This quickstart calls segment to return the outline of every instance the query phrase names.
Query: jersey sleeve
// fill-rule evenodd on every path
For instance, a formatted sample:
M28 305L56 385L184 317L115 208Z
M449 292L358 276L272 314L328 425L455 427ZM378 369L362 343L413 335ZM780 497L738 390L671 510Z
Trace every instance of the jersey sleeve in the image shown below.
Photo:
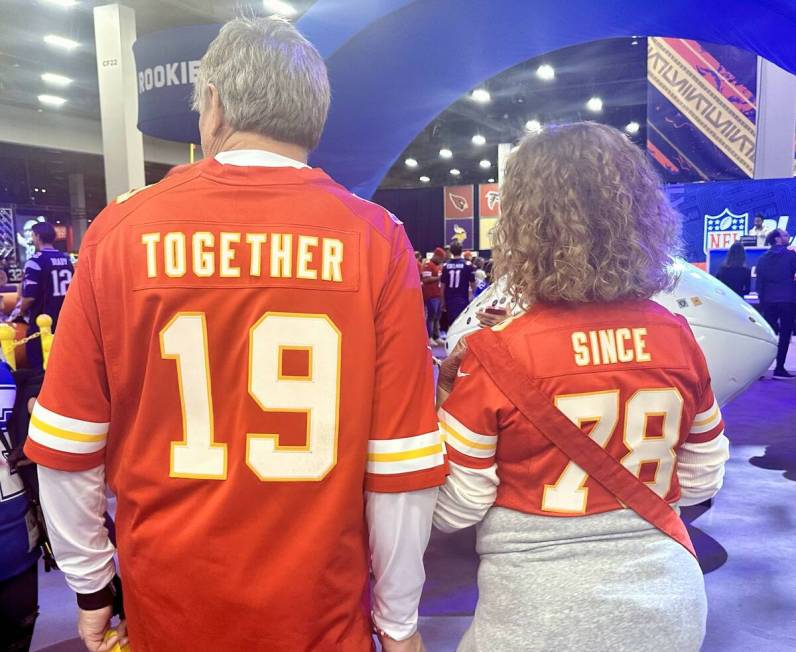
M25 264L23 274L23 278L21 292L22 296L26 298L36 298L40 296L42 284L42 259L38 256L33 256Z
M707 386L703 394L697 407L697 412L691 426L687 440L690 443L702 443L710 441L722 434L724 430L724 424L721 411L708 381Z
M109 390L104 359L97 306L92 276L92 262L89 254L84 254L66 297L59 319L57 333L54 339L43 386L32 413L25 453L35 463L58 470L77 471L90 469L103 463L110 418Z
M393 256L385 285L379 299L375 324L376 344L373 414L368 447L366 490L378 492L405 492L439 486L444 482L447 466L440 432L435 413L434 383L431 359L423 317L422 299L413 251L402 228L393 246Z
M495 459L501 411L505 411L510 408L507 399L495 386L475 357L466 353L457 374L452 392L440 409L438 415L450 461L467 468L486 469L495 463Z

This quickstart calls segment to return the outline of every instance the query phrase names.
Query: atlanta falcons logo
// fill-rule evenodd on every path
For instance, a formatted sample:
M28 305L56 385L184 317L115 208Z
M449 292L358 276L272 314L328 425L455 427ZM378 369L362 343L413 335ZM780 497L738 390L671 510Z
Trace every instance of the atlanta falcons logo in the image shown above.
M500 196L499 191L487 191L486 196L487 204L489 209L492 210L497 206L499 206L500 202Z
M461 212L465 211L469 208L469 204L466 198L462 196L449 192L449 198L451 202L455 209Z

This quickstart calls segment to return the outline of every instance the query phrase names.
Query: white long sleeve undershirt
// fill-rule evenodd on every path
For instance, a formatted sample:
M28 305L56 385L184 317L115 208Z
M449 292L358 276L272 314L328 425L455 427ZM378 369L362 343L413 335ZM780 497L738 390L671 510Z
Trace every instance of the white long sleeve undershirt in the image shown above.
M373 590L373 619L393 639L402 640L412 635L417 629L419 601L425 579L423 556L430 536L431 522L438 491L434 488L412 492L396 493L380 493L366 492L366 511L372 568L375 578ZM70 472L38 466L41 501L54 554L70 588L77 593L93 593L106 587L115 574L114 551L104 521L106 506L104 464L86 471Z
M439 495L432 522L436 528L444 532L450 532L479 523L495 502L499 480L497 476L497 465L495 464L485 469L475 469L461 466L449 460L449 474L445 484L440 488Z
M725 463L729 457L729 441L723 433L711 440L703 443L685 443L677 450L677 475L681 491L680 506L687 506L697 504L713 497L721 488L723 483Z

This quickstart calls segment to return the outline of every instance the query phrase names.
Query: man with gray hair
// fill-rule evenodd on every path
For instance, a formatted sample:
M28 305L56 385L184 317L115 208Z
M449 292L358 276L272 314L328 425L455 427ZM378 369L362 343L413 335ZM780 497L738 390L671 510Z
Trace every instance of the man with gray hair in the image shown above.
M194 91L205 160L175 172L156 185L119 198L96 219L82 246L79 269L64 306L43 389L33 414L26 454L40 465L41 494L55 554L80 607L79 631L89 651L104 652L129 638L134 652L259 650L271 652L371 651L375 629L386 652L424 650L417 628L417 608L424 577L423 563L438 486L444 481L446 465L433 402L433 382L414 256L402 225L382 208L354 196L307 162L308 152L318 144L331 97L321 55L287 22L277 19L236 19L225 25L204 56ZM117 538L127 626L103 643L120 591L111 544L103 524L106 481L117 497ZM375 578L368 612L369 571Z

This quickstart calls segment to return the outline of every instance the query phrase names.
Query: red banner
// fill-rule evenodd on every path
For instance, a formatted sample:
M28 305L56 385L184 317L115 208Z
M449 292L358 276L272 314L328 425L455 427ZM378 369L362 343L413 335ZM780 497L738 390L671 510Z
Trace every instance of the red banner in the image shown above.
M499 188L497 183L479 184L479 217L498 217L500 214L500 201Z
M453 218L474 218L474 185L462 185L460 186L446 186L443 188L444 194L444 216L446 219Z

